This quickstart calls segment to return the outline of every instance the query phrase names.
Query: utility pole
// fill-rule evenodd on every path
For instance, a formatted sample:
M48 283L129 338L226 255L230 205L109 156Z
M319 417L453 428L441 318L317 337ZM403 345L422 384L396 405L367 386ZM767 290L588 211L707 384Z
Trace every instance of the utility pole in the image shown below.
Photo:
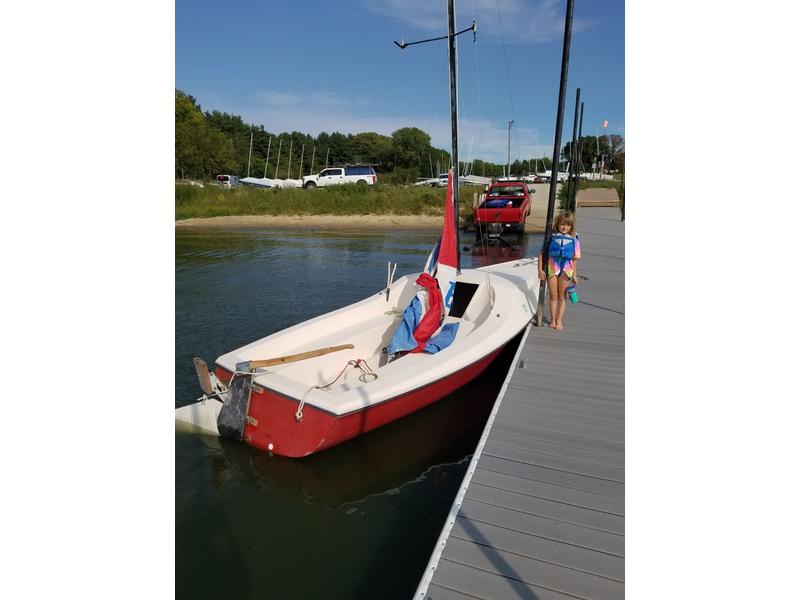
M562 54L559 97L554 141L552 169L556 169L559 161L562 128L567 82L574 0L567 0L563 47ZM542 255L542 259L546 262L546 252L551 238L556 194L557 176L551 177L545 233ZM540 327L544 325L543 312L547 280L542 280L540 285L535 324Z

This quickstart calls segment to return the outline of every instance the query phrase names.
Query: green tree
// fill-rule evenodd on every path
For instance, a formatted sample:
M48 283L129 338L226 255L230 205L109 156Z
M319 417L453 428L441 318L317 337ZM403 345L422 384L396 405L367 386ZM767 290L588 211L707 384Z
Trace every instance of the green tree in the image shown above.
M373 132L355 134L352 139L353 156L355 161L382 165L392 159L393 155L392 139L386 136Z
M353 162L353 155L352 136L347 136L338 132L333 132L328 139L329 155L329 164L341 164Z
M238 172L238 163L232 144L221 132L209 126L201 109L193 97L177 89L175 95L175 162L176 176L183 178L199 178L210 177L221 172Z
M416 167L419 171L424 172L428 170L423 162L427 163L429 151L432 151L430 144L431 139L429 135L420 129L415 127L407 127L396 130L392 135L393 148L396 158L396 163L395 167Z

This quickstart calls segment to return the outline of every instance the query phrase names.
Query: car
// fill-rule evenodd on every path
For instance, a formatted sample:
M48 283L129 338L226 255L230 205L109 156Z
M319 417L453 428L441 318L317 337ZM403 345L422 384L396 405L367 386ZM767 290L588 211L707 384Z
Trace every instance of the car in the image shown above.
M239 187L241 183L238 176L223 174L221 174L216 177L216 183L221 187L228 189Z
M539 184L547 182L545 178L539 175L529 174L524 177L523 180L526 184Z
M487 189L482 199L474 210L473 220L476 230L476 239L479 240L486 235L490 237L496 237L506 232L524 233L526 217L531 213L531 192L524 181L504 181L493 182Z
M318 187L322 187L347 184L349 183L359 185L374 185L376 182L376 175L372 165L345 165L343 166L329 167L324 169L315 175L304 176L302 179L302 186L306 189L312 189Z

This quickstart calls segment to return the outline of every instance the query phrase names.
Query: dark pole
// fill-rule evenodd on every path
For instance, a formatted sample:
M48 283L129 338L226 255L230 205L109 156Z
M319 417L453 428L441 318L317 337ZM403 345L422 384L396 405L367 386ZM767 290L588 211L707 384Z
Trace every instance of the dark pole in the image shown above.
M560 80L560 86L554 142L553 157L551 169L551 175L553 175L553 169L557 169L560 154L561 134L566 92L573 11L574 0L567 0ZM551 237L556 194L557 176L551 176L546 223L546 228L542 254L543 262L546 261L546 252ZM538 327L543 325L543 312L546 284L546 280L542 280L540 284L539 295L535 322Z
M577 206L576 201L576 196L579 185L580 171L580 167L582 163L582 127L584 108L584 103L581 101L580 108L580 116L577 149L577 157L576 162L578 177L576 184L576 188L570 208L575 214Z
M573 127L570 151L570 161L568 177L568 182L566 200L567 198L566 206L569 211L572 199L574 195L576 185L573 179L575 173L576 137L578 126L580 99L580 88L577 88L576 100Z
M455 31L454 0L448 0L448 36L450 83L452 148L452 163L454 167L453 199L454 205L457 260L457 274L461 273L459 218L459 176L457 102L456 54Z

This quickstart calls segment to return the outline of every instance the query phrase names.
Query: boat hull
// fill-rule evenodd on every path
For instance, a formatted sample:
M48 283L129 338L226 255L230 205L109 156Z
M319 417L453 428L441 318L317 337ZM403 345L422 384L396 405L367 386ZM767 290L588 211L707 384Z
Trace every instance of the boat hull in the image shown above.
M484 371L504 348L500 347L468 366L423 387L409 391L384 401L347 414L335 415L306 403L302 408L302 417L299 421L295 416L300 403L298 399L286 396L259 385L254 387L249 404L243 440L251 446L285 457L303 457L336 445L396 420L431 404L470 382ZM231 376L230 372L217 365L216 376L227 382Z

